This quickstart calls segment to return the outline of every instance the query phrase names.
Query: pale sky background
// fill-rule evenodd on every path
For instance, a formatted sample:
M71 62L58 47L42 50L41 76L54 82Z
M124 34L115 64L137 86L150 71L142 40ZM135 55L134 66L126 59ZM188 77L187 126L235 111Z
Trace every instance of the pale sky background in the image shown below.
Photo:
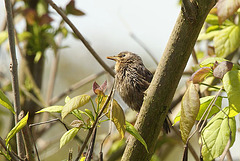
M122 51L131 51L141 55L148 68L156 68L156 66L149 56L145 52L129 35L129 31L133 32L150 50L154 54L155 58L159 61L166 45L179 13L180 7L177 0L169 0L165 1L153 0L109 0L76 0L77 8L85 12L87 14L82 17L69 16L78 29L107 64L113 65L113 62L105 59L106 56L115 55ZM61 58L61 62L70 62L74 65L81 65L78 67L89 66L90 63L93 63L92 70L94 67L97 72L102 70L101 66L96 63L93 58L84 47L81 42L71 37L62 42L64 45L68 45L70 47L62 50L63 55L66 59ZM239 158L239 133L237 133L236 141L238 145L235 144L233 148L231 149L233 157ZM3 18L5 15L5 8L4 0L0 0L0 25L2 24ZM70 1L60 0L62 1L57 0L53 1L62 7ZM60 19L60 16L52 9L54 19ZM24 25L23 22L17 25L17 30L21 31ZM68 64L62 68L72 70L72 66ZM82 77L89 75L88 72L78 74ZM0 59L3 59L1 48L0 50ZM68 54L72 55L70 58ZM92 71L93 74L96 71ZM69 73L67 72L63 74Z

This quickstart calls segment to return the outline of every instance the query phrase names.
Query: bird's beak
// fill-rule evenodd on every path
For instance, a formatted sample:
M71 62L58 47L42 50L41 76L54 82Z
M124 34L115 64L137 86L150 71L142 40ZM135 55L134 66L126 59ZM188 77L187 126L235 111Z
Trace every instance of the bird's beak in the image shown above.
M118 56L109 56L106 58L112 60L117 61L118 60Z

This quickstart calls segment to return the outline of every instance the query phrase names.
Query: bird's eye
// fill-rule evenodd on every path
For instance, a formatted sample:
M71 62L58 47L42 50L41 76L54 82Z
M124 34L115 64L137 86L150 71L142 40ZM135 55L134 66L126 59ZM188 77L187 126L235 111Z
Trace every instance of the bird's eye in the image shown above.
M124 54L119 57L125 57L125 54Z

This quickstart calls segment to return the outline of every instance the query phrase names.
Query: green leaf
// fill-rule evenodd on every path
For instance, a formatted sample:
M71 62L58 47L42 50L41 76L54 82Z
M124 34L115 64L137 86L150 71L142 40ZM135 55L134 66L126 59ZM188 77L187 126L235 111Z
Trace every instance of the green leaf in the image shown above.
M68 114L74 110L78 108L83 106L89 102L90 98L90 96L85 94L84 95L80 95L73 98L68 101L64 106L61 113L62 118L63 120L66 116Z
M217 16L212 14L208 14L208 16L207 16L205 21L209 24L214 25L218 25L219 24L218 19L218 17Z
M38 113L46 112L55 113L61 113L61 112L63 108L63 106L50 106L45 108L44 108L39 111L35 112Z
M0 104L8 109L14 114L15 114L14 108L13 107L11 103L4 93L3 94L2 90L0 90Z
M19 42L21 42L29 39L32 35L30 32L25 31L25 32L20 33L17 35L18 37Z
M186 143L187 139L194 124L199 111L200 106L200 102L198 92L195 86L191 81L184 95L181 102L181 110L180 129L183 142Z
M8 32L7 31L3 31L1 32L0 33L0 45L7 40L8 36Z
M208 96L200 98L200 107L196 120L200 120L200 118L201 118L203 114L206 110L213 98L215 98L215 96ZM219 108L215 106L214 105L209 113L208 117L207 117L208 119L212 117L212 115L213 115L218 112L219 112ZM222 97L218 97L215 103L217 106L221 107L222 99ZM203 120L205 119L206 115L208 112L206 112L204 118L203 116ZM209 109L207 110L209 111Z
M18 132L27 124L29 113L27 113L26 116L21 119L15 126L8 134L5 140L6 141L6 145L7 145L12 137Z
M204 60L200 63L200 67L209 67L213 66L213 64L217 61L219 63L223 62L224 61L228 61L228 60L221 57L211 57L209 58L208 58Z
M227 94L229 101L230 111L229 116L232 117L236 115L240 112L240 70L235 70L237 71L230 71L225 74L223 78L223 84L224 88L227 93Z
M85 112L88 117L92 120L94 121L94 117L92 113L93 112L88 109L85 109Z
M234 25L227 27L219 31L218 35L215 36L213 40L215 49L216 55L220 57L226 57L233 52L239 47L240 43L240 31L239 26L235 25Z
M230 118L229 119L226 115L229 111L229 107L227 107L223 109L224 112L221 111L215 116L211 119L203 130L201 136L203 145L202 148L202 152L203 160L205 161L209 161L214 159L220 156L223 152L229 140L230 136L230 129L231 129L232 134L231 139L231 147L235 140L236 126L236 122L234 117ZM229 127L230 124L230 128Z
M181 109L177 114L174 119L174 122L172 126L174 126L179 120L180 122L181 116Z
M208 14L208 15L205 21L210 24L213 25L219 25L219 21L218 16L212 14ZM227 20L223 22L223 25L227 26L234 25L234 23L229 20Z
M219 32L219 30L214 30L216 31L212 31L207 33L201 33L198 38L197 40L199 41L204 40L212 40Z
M80 157L82 158L78 161L85 161L86 157Z
M112 120L111 120L115 125L122 138L124 137L126 128L125 121L125 116L123 111L121 107L114 98L113 102L112 109ZM105 107L104 113L106 113L106 116L111 119L110 116L110 104L109 102L106 109ZM100 104L100 108L101 110L104 104L107 99L108 96L104 96L102 99L101 103Z
M66 103L70 100L72 99L68 96L66 96L65 99L65 103Z
M42 56L42 52L41 51L37 51L37 52L34 58L34 63L36 63L40 60Z
M149 152L147 146L147 145L143 138L142 137L132 124L127 121L126 122L126 131L135 137L136 139L142 143L145 148L147 152Z
M75 127L65 133L64 134L61 138L60 141L60 149L62 147L74 138L77 134L80 129L80 128Z
M207 108L209 104L215 96L208 96L200 98L200 107L196 120L200 120L200 119ZM215 106L213 106L208 116L208 119L212 117L212 115L213 115L218 112L219 112L219 108ZM180 121L181 117L181 110L180 110L175 117L173 126L179 121ZM215 103L217 106L221 107L222 99L222 97L218 97ZM203 118L204 121L205 117L205 115Z

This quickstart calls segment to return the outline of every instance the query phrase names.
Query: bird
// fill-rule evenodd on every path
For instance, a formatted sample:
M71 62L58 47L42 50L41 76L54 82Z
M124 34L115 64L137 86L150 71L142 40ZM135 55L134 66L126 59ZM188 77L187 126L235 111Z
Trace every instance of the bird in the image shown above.
M143 101L145 93L149 86L153 77L153 74L145 67L141 58L141 57L136 54L131 52L125 51L126 52L121 52L116 56L108 56L107 59L113 60L116 62L115 65L115 81L116 89L119 94L123 100L129 107L135 111L139 112L141 108ZM165 119L163 127L166 133L170 132L169 124L168 123L167 119Z

